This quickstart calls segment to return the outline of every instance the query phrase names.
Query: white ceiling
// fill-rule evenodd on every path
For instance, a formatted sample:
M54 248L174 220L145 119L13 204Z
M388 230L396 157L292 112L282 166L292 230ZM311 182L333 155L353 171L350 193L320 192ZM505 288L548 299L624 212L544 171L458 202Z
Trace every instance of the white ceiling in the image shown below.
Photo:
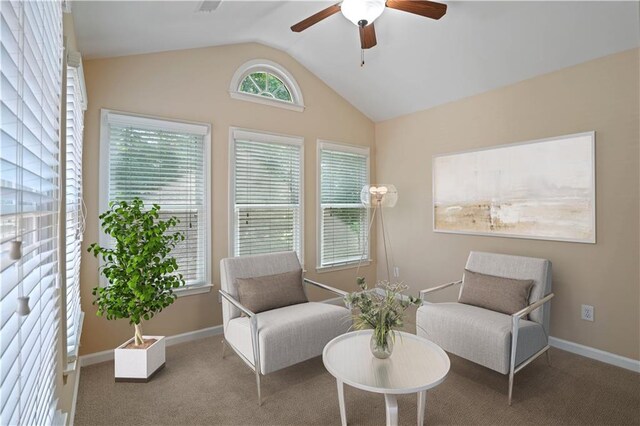
M76 1L72 4L79 47L85 58L105 57L246 42L259 42L286 51L374 121L380 121L466 97L609 54L640 46L640 11L638 2L600 2L582 1L560 2L448 2L448 13L438 22L388 8L375 23L378 45L366 52L364 67L360 67L360 52L357 28L339 13L300 33L291 32L289 26L337 1L241 1L223 0L217 11L210 13L194 13L200 1Z

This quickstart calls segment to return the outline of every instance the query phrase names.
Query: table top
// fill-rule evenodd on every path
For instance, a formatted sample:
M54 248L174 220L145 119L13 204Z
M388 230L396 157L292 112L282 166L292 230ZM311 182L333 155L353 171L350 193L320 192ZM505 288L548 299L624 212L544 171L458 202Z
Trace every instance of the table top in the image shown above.
M370 340L373 330L363 330L344 334L335 338L326 345L323 351L323 362L328 371L337 379L353 387L376 393L395 394L414 393L432 388L443 382L450 368L450 361L448 356L438 345L424 338L404 332L396 332L393 353L388 359L375 359L370 350Z

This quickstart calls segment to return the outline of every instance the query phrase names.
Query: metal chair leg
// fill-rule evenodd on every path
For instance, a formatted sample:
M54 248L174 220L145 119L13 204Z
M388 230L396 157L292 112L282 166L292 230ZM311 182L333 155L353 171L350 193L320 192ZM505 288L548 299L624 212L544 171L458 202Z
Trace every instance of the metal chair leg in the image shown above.
M226 341L224 338L222 341L222 359L226 358L225 357Z
M255 372L258 396L258 405L261 406L262 404L261 393L261 389L260 374L258 370L255 371Z
M512 395L514 379L514 372L512 371L510 371L509 376L509 380L508 399L508 405L511 406L512 402Z
M547 362L550 367L551 365L550 350L548 349L547 348L546 354Z

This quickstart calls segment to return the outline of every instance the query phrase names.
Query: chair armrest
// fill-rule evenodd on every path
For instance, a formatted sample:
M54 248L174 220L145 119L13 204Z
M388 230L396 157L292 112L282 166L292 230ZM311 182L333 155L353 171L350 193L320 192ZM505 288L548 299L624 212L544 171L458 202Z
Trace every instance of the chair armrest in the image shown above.
M422 290L419 291L419 295L421 299L425 299L424 298L427 294L435 292L449 287L457 284L461 284L463 280L459 280L457 281L456 281L445 284L439 286L426 289Z
M549 301L550 301L550 299L554 297L554 293L551 293L546 296L538 301L511 315L514 317L521 318L522 318Z
M313 285L322 289L326 290L343 297L348 295L348 292L341 290L335 288L327 285L304 278L304 282Z
M244 313L248 316L250 317L254 317L257 315L244 306L232 296L224 290L220 289L219 292L224 299L233 305Z

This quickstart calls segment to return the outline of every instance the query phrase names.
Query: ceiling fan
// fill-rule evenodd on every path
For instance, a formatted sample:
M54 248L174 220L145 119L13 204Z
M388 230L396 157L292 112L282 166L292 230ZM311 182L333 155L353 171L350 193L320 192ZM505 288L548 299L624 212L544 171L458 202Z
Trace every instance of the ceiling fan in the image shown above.
M377 43L374 26L374 22L382 13L386 7L422 16L433 19L439 19L446 13L447 5L440 3L424 0L344 0L341 2L333 5L307 18L292 26L291 30L295 32L300 32L328 17L340 11L350 21L359 27L361 46L362 49L368 49L374 47Z

